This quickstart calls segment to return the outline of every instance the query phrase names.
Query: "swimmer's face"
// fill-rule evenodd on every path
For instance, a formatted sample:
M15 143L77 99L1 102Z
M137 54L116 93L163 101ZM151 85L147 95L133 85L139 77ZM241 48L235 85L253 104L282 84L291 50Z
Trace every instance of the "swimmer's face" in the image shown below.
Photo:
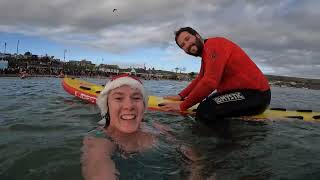
M110 119L110 126L124 133L132 133L137 131L143 118L145 108L143 96L139 89L131 88L131 87L127 85L111 90L108 96L108 103Z

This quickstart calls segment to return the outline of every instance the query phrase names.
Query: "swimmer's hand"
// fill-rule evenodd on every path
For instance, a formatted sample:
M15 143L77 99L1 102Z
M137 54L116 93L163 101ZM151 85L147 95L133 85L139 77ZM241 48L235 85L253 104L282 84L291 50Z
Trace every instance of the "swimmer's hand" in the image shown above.
M195 150L188 146L184 145L180 145L179 149L180 153L183 153L181 154L185 156L184 157L193 162L199 161L201 158L200 154L198 154Z

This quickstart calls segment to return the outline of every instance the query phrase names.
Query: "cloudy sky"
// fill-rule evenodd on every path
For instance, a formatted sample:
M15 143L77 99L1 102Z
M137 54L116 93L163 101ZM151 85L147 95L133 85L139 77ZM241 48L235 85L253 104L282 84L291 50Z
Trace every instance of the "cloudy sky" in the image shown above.
M19 39L19 54L28 51L34 54L43 55L47 54L63 60L65 48L67 50L65 54L66 60L78 60L85 59L90 60L94 63L117 64L121 66L131 66L161 69L170 71L177 67L186 69L186 72L198 72L200 65L200 59L184 54L176 45L174 41L174 31L183 26L192 26L204 37L219 36L225 37L235 42L243 48L262 70L266 74L313 78L320 79L320 0L314 0L164 0L46 0L0 0L0 52L4 52L4 44L7 43L6 52L13 53L17 52L17 43Z

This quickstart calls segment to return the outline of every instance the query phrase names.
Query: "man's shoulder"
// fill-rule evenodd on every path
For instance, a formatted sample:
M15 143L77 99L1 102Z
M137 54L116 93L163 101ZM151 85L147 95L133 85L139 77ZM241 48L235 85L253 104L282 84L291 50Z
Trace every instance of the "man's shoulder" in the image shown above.
M205 45L207 47L213 48L218 47L233 47L234 45L234 43L226 38L224 37L212 37L207 39L206 38Z
M232 41L224 37L211 37L205 40L208 42L230 42Z

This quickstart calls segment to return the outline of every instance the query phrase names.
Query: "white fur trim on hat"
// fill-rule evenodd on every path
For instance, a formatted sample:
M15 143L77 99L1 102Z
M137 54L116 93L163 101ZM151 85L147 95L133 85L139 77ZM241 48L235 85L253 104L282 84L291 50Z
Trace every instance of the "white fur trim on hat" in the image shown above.
M105 116L108 112L108 107L107 102L108 96L110 91L119 87L126 85L130 86L131 88L135 88L139 90L140 90L141 94L143 95L145 107L149 106L148 105L148 96L141 82L133 78L128 76L123 76L125 77L120 77L110 81L106 84L104 89L102 90L97 99L96 103L100 109L102 117L103 116Z

